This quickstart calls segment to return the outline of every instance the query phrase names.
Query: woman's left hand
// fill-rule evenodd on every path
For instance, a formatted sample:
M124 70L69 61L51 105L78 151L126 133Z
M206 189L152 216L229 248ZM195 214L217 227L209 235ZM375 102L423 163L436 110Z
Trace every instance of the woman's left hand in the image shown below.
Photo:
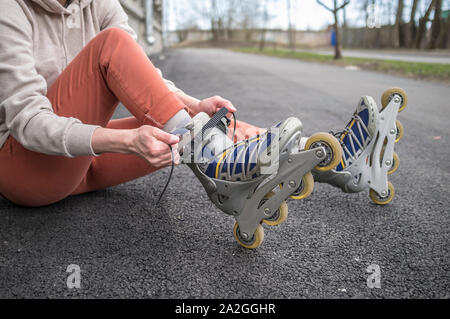
M224 107L226 108L232 113L236 112L236 109L231 102L219 96L215 96L203 100L199 102L195 111L196 113L203 112L207 113L209 116L213 116L219 110Z

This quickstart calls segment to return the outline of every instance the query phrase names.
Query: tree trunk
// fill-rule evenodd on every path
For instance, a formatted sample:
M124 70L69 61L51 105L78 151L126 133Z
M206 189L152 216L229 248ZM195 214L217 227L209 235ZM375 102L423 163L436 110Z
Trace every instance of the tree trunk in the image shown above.
M341 59L342 57L341 44L339 26L338 14L339 10L345 9L345 8L350 2L350 0L345 0L339 7L338 5L338 1L334 0L334 4L333 9L329 7L320 0L316 0L316 2L325 8L333 14L335 22L334 24L336 40L335 49L335 59Z
M426 32L426 25L429 20L432 10L434 7L436 0L433 0L430 4L425 14L419 21L419 25L416 38L416 49L420 49L422 45L423 38Z
M409 46L411 49L414 45L414 42L416 38L417 32L417 25L415 19L419 2L419 0L414 0L413 3L413 5L411 11L411 15L409 25L410 31L409 42Z
M404 4L404 0L398 0L396 23L398 30L398 39L399 47L402 48L406 47L405 31L405 27L403 19Z
M443 23L443 30L442 34L441 43L440 47L443 49L447 49L450 41L450 17L448 17Z
M294 51L295 47L295 41L293 33L292 15L291 12L291 0L286 0L287 13L288 27L288 39L289 47L291 51Z
M334 28L335 26L336 39L335 52L335 56L334 58L335 60L342 59L342 54L340 38L339 26L338 19L338 13L336 9L334 12L335 23Z
M260 41L259 48L260 51L263 51L265 47L266 38L267 28L268 19L269 15L268 10L268 0L266 0L264 4L263 21L263 27Z
M218 40L218 34L216 14L217 10L217 5L216 0L211 0L211 9L212 7L211 16L211 26L212 40L215 42L219 41Z
M442 0L436 0L435 3L435 8L434 19L432 25L431 39L429 48L432 49L436 49L438 45L438 42L441 31L441 24L442 4Z
M264 28L262 31L261 35L261 39L259 45L259 51L263 51L265 47L265 42L267 41L265 41L267 30Z

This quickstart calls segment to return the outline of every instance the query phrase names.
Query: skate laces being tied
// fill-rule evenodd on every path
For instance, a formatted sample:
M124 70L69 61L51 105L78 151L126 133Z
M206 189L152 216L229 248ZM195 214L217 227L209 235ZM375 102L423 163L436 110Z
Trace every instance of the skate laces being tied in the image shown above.
M258 135L234 145L223 152L220 157L213 158L212 162L210 162L205 172L206 175L213 178L231 181L245 181L259 177L257 163L257 157L271 144L272 135L268 133L262 135Z
M172 159L171 163L171 167L168 179L163 190L160 195L156 203L157 207L159 205L164 195L167 190L173 175L174 170L175 166L175 162L173 153L173 149L171 145L168 144L171 154ZM236 115L233 113L231 113L233 118L234 124L232 138L233 144L234 142L236 130L236 120L237 122Z
M369 110L365 109L360 112L353 115L352 118L345 128L344 130L336 132L330 131L330 134L334 135L339 141L342 147L343 151L343 156L340 164L336 168L337 171L341 171L355 161L363 150L367 147L370 142L370 133L367 126L368 120L368 111Z

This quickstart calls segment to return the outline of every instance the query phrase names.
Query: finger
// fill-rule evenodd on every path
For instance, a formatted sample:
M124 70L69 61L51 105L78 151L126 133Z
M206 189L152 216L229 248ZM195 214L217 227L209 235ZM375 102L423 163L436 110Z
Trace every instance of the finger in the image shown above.
M181 157L179 153L177 152L176 152L174 157L174 161L175 165L180 165L181 163Z
M223 108L221 107L225 107L231 112L236 112L237 110L234 106L230 101L220 97L217 97L216 100L216 105L218 109Z
M155 159L155 157L152 161L154 167L159 168L167 167L171 165L172 165L172 159L166 158L159 158Z
M179 145L178 143L173 145L172 146L172 155L174 158L178 155L179 157L179 154L178 149Z
M172 163L174 157L170 152L168 153L163 154L159 156L158 155L158 159L162 162L167 163Z
M170 156L171 153L169 148L168 144L159 141L155 141L152 145L150 145L148 154L153 157L160 157L166 155L166 156Z
M161 130L157 128L154 128L153 132L153 136L160 141L166 144L172 145L178 143L179 141L179 137L175 135L170 134Z

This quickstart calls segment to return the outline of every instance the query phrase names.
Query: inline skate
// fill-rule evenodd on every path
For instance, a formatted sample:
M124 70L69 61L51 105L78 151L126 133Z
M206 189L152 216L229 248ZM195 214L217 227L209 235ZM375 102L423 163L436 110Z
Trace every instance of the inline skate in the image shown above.
M192 170L203 186L212 202L225 213L234 217L236 221L233 232L235 238L240 245L248 249L258 248L264 240L264 230L262 224L273 226L282 224L288 216L288 208L285 200L291 196L300 199L306 198L312 193L314 181L311 171L316 166L325 171L335 168L343 155L338 139L327 133L323 133L318 137L314 137L309 148L300 151L302 124L297 118L290 118L273 127L263 134L235 143L227 135L227 109L222 109L212 119L205 113L198 114L189 124L173 133L180 137L179 150L183 160Z
M355 193L370 189L370 197L373 202L379 205L386 205L393 201L395 194L394 186L388 180L388 176L396 172L400 164L399 156L394 151L395 144L399 142L404 134L404 127L397 118L398 113L406 108L408 100L405 90L398 88L392 88L384 92L382 99L382 107L380 112L373 97L366 96L362 98L352 118L343 131L332 134L339 140L343 150L343 155L341 161L335 169L324 171L316 168L312 171L315 181L325 183L341 188L344 192ZM312 147L308 141L305 148Z

